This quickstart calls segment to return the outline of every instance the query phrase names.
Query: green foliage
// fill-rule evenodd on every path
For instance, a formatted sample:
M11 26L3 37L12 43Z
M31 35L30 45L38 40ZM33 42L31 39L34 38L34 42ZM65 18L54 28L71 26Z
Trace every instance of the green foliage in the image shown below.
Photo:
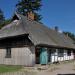
M8 25L7 24L11 23L11 19L7 19L4 21L4 25Z
M1 9L0 10L0 23L1 23L5 20L4 15Z
M0 8L0 29L4 26L10 23L11 21L11 19L6 19L5 21L4 15L2 10Z
M5 22L4 20L2 24L0 24L0 29L5 26L9 24L10 22L11 24L11 19L6 19Z
M1 9L0 10L0 29L3 25L5 20L4 15Z
M35 16L35 20L38 21L40 21L42 19L41 15L40 15L36 12L41 9L39 8L43 5L41 5L41 0L21 0L17 3L19 4L16 4L17 12L24 15L28 15L26 14L31 11L34 12Z
M64 34L69 36L72 40L74 40L75 43L75 35L73 33L69 32L63 32Z
M41 22L40 21L42 18L42 16L37 13L33 13L35 14L35 21Z

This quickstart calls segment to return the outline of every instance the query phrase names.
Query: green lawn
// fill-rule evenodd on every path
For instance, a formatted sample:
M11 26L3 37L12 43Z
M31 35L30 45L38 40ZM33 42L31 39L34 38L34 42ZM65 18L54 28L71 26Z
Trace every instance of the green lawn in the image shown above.
M20 66L10 66L4 65L0 65L0 73L11 72L17 71L21 69L23 68Z

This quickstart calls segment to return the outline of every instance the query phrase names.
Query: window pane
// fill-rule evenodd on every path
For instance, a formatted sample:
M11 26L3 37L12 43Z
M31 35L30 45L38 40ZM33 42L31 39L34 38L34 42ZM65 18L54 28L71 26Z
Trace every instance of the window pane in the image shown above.
M59 57L63 57L64 54L64 50L62 49L58 49L58 55Z
M11 58L11 48L7 48L6 51L6 58Z
M71 50L67 50L67 55L70 56L71 56Z
M57 49L51 49L51 54L55 54L56 50Z

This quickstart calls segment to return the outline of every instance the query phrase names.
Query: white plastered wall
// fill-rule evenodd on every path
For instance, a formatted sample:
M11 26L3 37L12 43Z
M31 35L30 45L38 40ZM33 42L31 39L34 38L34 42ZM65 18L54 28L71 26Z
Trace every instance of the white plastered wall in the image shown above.
M51 62L55 62L59 61L70 60L74 59L73 51L71 49L71 56L68 56L67 54L67 50L64 50L64 54L63 57L58 57L58 49L55 50L57 51L53 54L51 54Z

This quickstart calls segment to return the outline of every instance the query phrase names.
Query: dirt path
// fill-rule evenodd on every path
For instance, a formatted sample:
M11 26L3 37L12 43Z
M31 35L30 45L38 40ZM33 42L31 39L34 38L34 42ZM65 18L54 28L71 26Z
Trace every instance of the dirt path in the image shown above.
M55 68L57 69L51 70L50 69L43 71L39 72L38 75L53 75L66 74L75 74L75 69L74 71L75 65L75 63L73 61L72 63L68 63L59 65Z

